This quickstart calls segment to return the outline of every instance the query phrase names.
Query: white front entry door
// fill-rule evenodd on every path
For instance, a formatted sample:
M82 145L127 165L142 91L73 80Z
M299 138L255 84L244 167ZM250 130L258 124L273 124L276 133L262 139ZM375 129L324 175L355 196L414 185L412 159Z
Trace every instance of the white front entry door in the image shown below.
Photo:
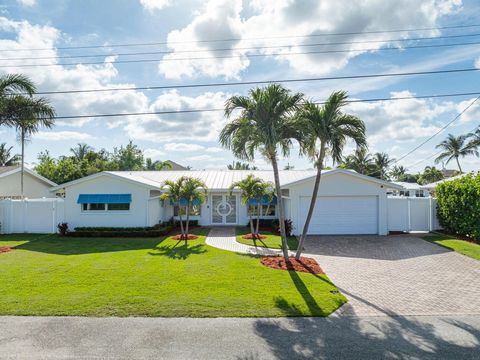
M212 195L212 204L211 208L212 214L212 224L237 224L237 197L234 195Z

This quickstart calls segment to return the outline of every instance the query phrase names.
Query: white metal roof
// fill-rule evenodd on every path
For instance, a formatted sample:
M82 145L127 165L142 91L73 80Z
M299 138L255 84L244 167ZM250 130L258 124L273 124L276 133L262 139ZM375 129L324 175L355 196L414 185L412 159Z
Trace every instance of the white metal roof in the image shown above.
M431 183L423 185L421 188L424 189L430 190L434 189L437 185L444 182L453 180L458 179L464 176L470 174L468 173L464 173L466 174L462 174L455 176L443 179L436 182ZM470 172L473 173L475 172Z
M393 183L401 186L406 189L418 190L422 188L422 186L416 183L403 182L399 182L395 181Z

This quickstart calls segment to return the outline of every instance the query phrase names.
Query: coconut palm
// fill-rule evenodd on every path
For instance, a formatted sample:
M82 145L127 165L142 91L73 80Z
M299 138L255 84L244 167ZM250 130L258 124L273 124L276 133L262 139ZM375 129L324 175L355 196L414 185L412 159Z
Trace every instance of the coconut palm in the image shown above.
M400 165L395 165L390 172L390 175L393 179L397 181L401 181L402 177L406 174L407 170L404 166Z
M82 161L86 158L87 154L91 151L93 151L93 148L90 146L84 143L78 143L76 147L74 148L70 148L70 153L71 151L74 155L74 158L78 160L78 161Z
M295 258L299 260L302 250L304 241L308 232L309 224L313 213L319 190L322 170L324 165L325 157L327 153L331 156L334 162L340 162L342 158L342 153L345 145L348 140L353 140L359 150L366 148L367 144L365 132L366 131L364 122L355 116L343 113L342 109L347 103L348 96L346 92L342 91L338 91L331 94L324 106L321 107L308 101L299 112L297 120L298 127L302 129L303 135L301 143L301 151L309 157L314 164L317 171L311 200L309 208Z
M441 170L439 170L432 166L433 167L429 166L425 167L424 171L420 176L418 180L418 183L423 185L426 184L432 183L443 179L444 175Z
M45 98L36 98L20 95L13 95L6 103L6 111L9 116L9 120L16 129L17 131L18 138L21 144L21 194L23 197L24 187L24 176L25 142L31 135L37 133L41 127L50 128L54 125L55 110Z
M20 159L20 155L16 154L12 154L12 152L13 146L9 147L7 147L6 143L2 143L1 145L0 143L0 166L11 166L16 165L19 163Z
M378 177L383 180L388 180L388 171L391 165L391 164L395 162L395 159L391 159L388 154L384 153L380 153L378 152L376 153L375 153L373 158L374 166L376 171L374 172L378 173Z
M227 167L228 170L258 170L258 168L256 166L241 162L237 161L230 164L228 164Z
M251 89L248 96L233 96L227 100L225 107L225 115L230 119L236 110L240 110L239 115L225 125L220 134L219 140L222 146L231 150L236 157L242 160L252 161L257 151L272 165L274 176L275 190L278 200L279 219L283 253L285 261L289 262L285 228L285 220L282 199L280 195L280 184L278 164L279 151L282 156L288 156L292 143L292 139L300 139L300 134L293 117L295 113L301 106L303 95L299 93L291 94L289 90L278 84L272 84L262 88Z
M356 150L353 154L348 155L344 160L341 167L354 170L361 174L371 174L374 170L373 166L373 161L370 155L365 148L361 148Z
M443 150L435 160L436 164L444 160L446 165L453 159L455 159L460 173L463 173L459 160L459 158L464 157L470 155L474 155L479 156L478 150L474 147L467 143L468 135L461 135L457 137L452 134L449 134L446 139L435 147Z
M14 98L17 93L24 93L29 96L32 96L36 90L35 84L26 76L19 74L9 74L0 76L0 125L14 126L15 114L10 112L15 108L8 104L11 99Z
M471 139L469 143L468 144L469 147L474 148L480 147L480 126L478 126L475 131L472 132L467 135L469 139Z

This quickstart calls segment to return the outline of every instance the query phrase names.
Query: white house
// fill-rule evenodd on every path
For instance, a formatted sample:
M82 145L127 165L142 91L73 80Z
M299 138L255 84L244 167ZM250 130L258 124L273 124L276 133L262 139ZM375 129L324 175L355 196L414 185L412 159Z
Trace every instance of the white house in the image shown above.
M21 198L21 166L5 166L0 168L0 199L4 199L8 198L12 199ZM50 192L50 188L57 185L56 184L33 171L25 167L24 176L24 197L29 198L55 197L54 193Z
M395 196L414 197L426 197L430 196L428 189L425 189L420 185L416 183L402 182L392 182L395 184L403 187L403 189L401 190L394 190L391 194Z
M191 218L206 226L237 225L245 225L248 221L247 207L240 202L240 190L234 190L231 195L228 190L231 184L252 174L266 181L273 182L273 171L230 170L220 171L191 171L161 171L103 172L53 187L52 192L64 192L65 200L65 213L64 220L73 228L81 226L105 226L118 227L151 226L177 217L178 209L168 203L162 203L159 198L164 180L175 180L182 176L188 176L201 179L207 186L207 201L200 206L191 208ZM359 174L353 171L341 169L336 169L323 172L319 196L310 227L310 234L387 234L387 190L402 190L401 186ZM280 177L286 217L292 220L294 234L301 232L306 216L315 178L315 171L280 170ZM262 211L262 218L277 218L278 206L271 206L268 213L266 204Z

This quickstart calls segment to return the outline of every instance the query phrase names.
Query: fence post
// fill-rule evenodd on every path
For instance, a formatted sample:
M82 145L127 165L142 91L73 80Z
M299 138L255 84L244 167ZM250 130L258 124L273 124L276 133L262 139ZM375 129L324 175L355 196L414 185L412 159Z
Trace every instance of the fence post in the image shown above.
M411 227L411 202L410 197L407 197L407 227L408 227L407 231L410 232L412 230Z

